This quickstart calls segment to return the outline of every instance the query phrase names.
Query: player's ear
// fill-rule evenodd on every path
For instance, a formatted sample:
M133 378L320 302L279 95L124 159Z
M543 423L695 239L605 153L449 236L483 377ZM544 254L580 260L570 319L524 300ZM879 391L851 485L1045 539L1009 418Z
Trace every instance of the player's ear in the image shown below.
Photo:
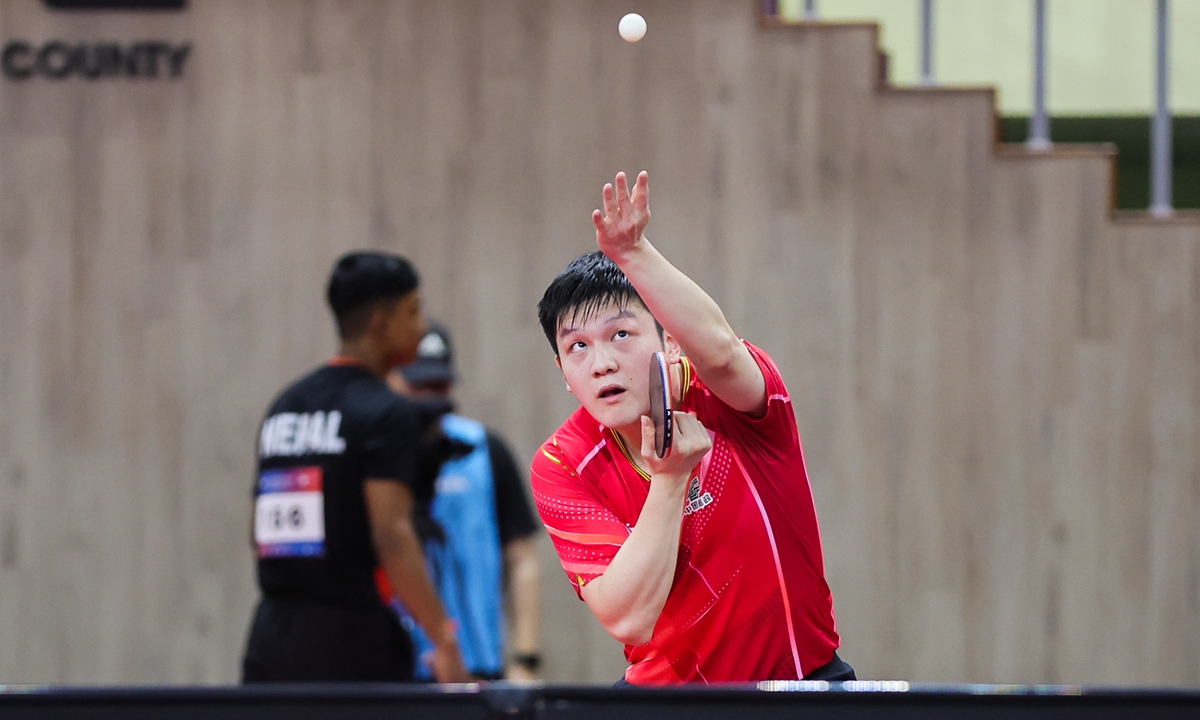
M679 363L682 357L682 350L671 334L664 329L663 334L664 353L668 364Z
M562 368L561 359L556 353L555 359L555 363L561 374ZM566 382L565 373L563 374L564 384L567 391L571 392L570 384Z
M380 337L385 331L389 322L392 308L386 303L377 303L371 312L365 334L371 337Z

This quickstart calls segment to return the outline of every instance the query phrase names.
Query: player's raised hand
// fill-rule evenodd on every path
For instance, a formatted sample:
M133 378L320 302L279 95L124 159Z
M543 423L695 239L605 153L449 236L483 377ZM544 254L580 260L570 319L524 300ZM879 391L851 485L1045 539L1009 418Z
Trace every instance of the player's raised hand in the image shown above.
M597 230L597 242L600 249L608 256L619 263L622 256L635 249L642 240L644 231L650 219L649 202L648 175L644 170L638 176L631 194L624 171L616 175L615 184L605 184L603 191L603 210L593 211L593 221Z
M674 411L671 418L674 424L672 445L668 456L660 459L655 452L654 428L653 423L648 416L642 416L642 455L649 465L654 480L667 480L686 484L692 469L699 463L712 446L712 440L708 431L693 413Z

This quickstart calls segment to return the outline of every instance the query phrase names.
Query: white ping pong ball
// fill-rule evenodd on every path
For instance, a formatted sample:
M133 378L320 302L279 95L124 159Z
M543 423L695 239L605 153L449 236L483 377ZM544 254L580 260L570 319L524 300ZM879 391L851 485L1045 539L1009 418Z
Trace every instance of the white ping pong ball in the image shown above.
M636 42L643 38L647 29L647 25L645 20L640 14L634 13L629 13L622 17L619 23L619 33L624 40L631 42Z

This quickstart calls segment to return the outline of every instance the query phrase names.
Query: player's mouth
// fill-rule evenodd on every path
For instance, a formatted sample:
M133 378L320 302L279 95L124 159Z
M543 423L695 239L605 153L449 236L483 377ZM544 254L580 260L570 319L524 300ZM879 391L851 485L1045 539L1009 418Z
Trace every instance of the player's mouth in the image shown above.
M608 385L600 390L597 397L602 400L613 402L617 401L626 391L626 389L618 385Z

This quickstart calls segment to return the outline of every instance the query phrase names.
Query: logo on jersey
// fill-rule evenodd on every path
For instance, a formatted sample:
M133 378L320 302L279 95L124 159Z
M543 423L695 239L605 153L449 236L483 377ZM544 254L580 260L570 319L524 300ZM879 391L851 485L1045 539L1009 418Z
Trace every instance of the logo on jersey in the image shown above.
M687 497L688 501L684 509L684 514L689 515L706 507L714 502L713 496L708 492L702 492L701 482L698 475L690 480Z
M341 454L346 448L345 440L339 436L342 414L337 410L327 413L320 411L309 413L279 413L268 418L263 425L260 437L260 457L264 459L277 456L297 456L309 454Z

